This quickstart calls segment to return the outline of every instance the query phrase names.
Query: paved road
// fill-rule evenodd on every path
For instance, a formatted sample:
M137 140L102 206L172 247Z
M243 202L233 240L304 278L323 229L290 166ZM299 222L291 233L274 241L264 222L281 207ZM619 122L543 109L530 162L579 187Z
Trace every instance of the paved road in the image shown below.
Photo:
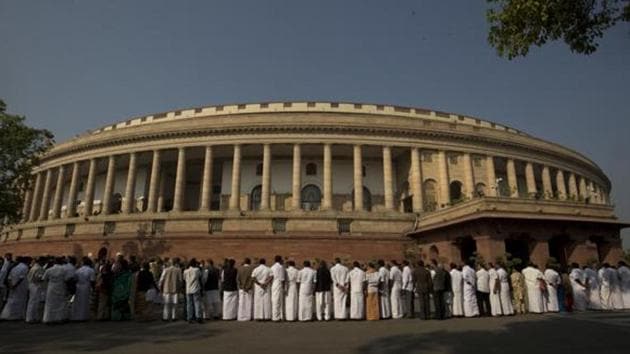
M140 323L134 322L76 323L53 326L0 322L0 353L142 353L147 354L170 353L233 353L248 352L284 354L299 353L445 353L456 354L477 353L492 354L595 353L599 354L630 353L630 311L613 313L586 313L566 315L530 315L504 318L456 319L441 321L400 320L396 321L356 322L267 323L251 322L246 323L217 321L191 325L183 321L164 323L160 321Z

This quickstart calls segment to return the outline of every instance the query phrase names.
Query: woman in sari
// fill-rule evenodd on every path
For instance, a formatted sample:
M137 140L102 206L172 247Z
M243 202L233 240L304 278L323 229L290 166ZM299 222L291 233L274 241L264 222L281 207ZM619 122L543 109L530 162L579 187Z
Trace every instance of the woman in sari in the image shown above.
M131 306L131 299L133 280L133 275L129 268L127 261L123 259L120 262L117 271L114 275L111 299L111 320L121 321L122 320L130 320L132 311Z
M381 279L379 273L376 271L374 263L369 263L368 268L366 273L367 287L366 310L366 320L380 320L379 309L379 292L381 285Z
M514 268L510 277L512 288L513 304L514 312L518 314L525 314L527 306L526 297L525 280L522 273L515 268Z

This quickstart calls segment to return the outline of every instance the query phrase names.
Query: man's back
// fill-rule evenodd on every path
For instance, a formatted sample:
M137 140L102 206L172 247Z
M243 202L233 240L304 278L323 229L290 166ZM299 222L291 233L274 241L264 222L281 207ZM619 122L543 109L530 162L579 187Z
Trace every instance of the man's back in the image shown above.
M432 281L430 272L424 267L416 267L413 272L415 280L416 288L417 292L432 292Z

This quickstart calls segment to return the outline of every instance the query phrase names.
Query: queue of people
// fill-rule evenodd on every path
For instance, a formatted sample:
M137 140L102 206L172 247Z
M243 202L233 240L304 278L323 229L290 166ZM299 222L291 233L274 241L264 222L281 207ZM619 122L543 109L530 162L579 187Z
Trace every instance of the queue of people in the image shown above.
M177 258L143 262L133 257L126 258L119 254L113 260L67 257L16 257L6 254L0 267L0 320L21 320L31 323L62 323L68 321L107 320L154 320L159 311L163 321L172 321L183 317L191 323L214 319L245 321L379 320L417 317L424 320L458 317L496 316L532 313L596 310L621 310L630 308L630 269L623 261L614 266L607 264L580 267L574 263L568 272L550 264L543 271L534 264L508 271L502 262L475 265L472 260L463 265L451 264L447 266L434 260L429 264L379 260L362 264L357 261L348 266L336 258L332 267L322 260L314 262L304 261L299 269L294 261L277 256L270 267L263 257L254 265L248 257L237 267L235 259L226 259L220 267L211 260L182 262Z

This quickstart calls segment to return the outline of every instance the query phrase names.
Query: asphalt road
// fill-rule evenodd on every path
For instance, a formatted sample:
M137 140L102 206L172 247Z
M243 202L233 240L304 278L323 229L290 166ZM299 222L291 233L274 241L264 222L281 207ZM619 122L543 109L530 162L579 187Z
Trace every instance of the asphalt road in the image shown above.
M594 313L531 315L497 318L453 319L444 321L396 320L369 322L313 322L307 323L231 322L217 321L191 325L184 321L165 323L160 321L148 322L104 322L74 323L50 326L8 322L0 322L0 353L142 353L147 354L170 353L237 353L246 352L283 354L298 353L448 353L455 354L478 353L490 354L595 353L599 354L630 353L630 311L611 313Z

